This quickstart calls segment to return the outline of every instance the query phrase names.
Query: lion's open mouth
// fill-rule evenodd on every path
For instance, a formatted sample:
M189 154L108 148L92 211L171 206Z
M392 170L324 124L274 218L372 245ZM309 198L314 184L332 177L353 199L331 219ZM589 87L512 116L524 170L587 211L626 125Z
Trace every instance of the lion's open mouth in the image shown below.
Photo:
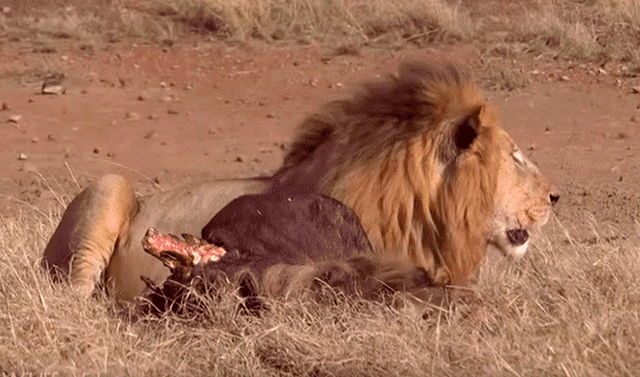
M529 237L529 234L527 230L523 229L511 229L506 232L508 240L509 240L512 245L516 246L520 246L524 244L528 241Z

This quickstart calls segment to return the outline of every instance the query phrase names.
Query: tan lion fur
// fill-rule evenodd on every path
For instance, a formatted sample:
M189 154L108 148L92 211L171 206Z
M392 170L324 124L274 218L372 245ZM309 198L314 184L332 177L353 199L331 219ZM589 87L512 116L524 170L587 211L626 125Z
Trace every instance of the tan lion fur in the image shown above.
M488 223L494 210L501 147L499 126L494 110L487 105L478 89L467 76L449 64L430 64L406 63L397 74L382 82L366 85L363 91L350 100L329 103L322 111L303 122L298 135L275 178L276 185L294 185L299 189L317 191L335 198L354 209L381 261L425 268L435 284L466 285L473 279L485 254ZM451 139L455 126L466 120L478 123L477 136L468 149L457 156Z

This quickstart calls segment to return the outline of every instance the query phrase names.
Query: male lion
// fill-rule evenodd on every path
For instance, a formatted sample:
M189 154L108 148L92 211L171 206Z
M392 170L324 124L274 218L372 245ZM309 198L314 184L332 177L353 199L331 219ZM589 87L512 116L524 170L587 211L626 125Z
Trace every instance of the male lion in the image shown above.
M466 285L474 281L487 249L493 247L509 257L518 258L526 252L530 235L547 221L552 205L559 199L553 187L523 154L499 124L495 110L487 104L470 78L450 64L404 63L397 74L381 82L369 84L351 99L330 103L317 114L304 121L281 169L270 179L237 180L205 183L136 199L129 184L121 176L107 175L83 191L70 204L45 250L44 262L52 270L69 276L71 283L86 294L91 293L102 274L110 292L120 299L131 300L146 288L139 276L144 275L154 282L164 281L170 272L159 261L144 252L139 242L149 227L172 233L197 233L220 208L239 196L273 190L289 195L315 192L335 198L355 211L372 245L374 256L382 263L418 267L427 272L430 281L438 285Z

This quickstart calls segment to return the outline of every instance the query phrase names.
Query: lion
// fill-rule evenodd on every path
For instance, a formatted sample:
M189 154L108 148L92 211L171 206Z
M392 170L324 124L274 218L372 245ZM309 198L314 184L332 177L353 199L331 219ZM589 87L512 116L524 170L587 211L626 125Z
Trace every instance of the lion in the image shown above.
M334 198L353 210L358 217L372 246L372 252L378 263L424 270L433 284L466 286L476 281L480 265L489 249L496 249L508 258L519 259L527 250L530 239L546 222L559 196L554 187L525 156L501 126L495 109L488 104L468 74L449 63L405 62L397 73L382 81L367 84L350 99L332 102L303 121L281 168L270 178L210 182L137 198L128 182L116 175L105 176L79 194L67 208L44 253L44 264L57 276L68 279L82 294L89 295L99 282L105 282L109 292L121 300L134 300L146 287L139 277L146 276L150 282L163 282L171 273L162 263L144 252L140 241L148 228L153 227L166 232L196 234L225 205L243 195L277 191L285 195L316 193Z

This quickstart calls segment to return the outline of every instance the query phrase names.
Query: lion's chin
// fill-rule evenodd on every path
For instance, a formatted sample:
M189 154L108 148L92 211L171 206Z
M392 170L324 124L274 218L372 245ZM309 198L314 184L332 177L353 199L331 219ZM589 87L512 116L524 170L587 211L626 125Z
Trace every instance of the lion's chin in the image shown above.
M526 253L530 242L530 234L528 230L524 229L507 229L500 232L489 240L488 245L488 249L494 249L496 250L505 257L511 260L516 261L520 260Z
M518 246L514 246L512 245L508 253L507 254L508 258L513 259L511 260L517 261L521 259L526 253L529 245L529 241L527 241L523 244Z

